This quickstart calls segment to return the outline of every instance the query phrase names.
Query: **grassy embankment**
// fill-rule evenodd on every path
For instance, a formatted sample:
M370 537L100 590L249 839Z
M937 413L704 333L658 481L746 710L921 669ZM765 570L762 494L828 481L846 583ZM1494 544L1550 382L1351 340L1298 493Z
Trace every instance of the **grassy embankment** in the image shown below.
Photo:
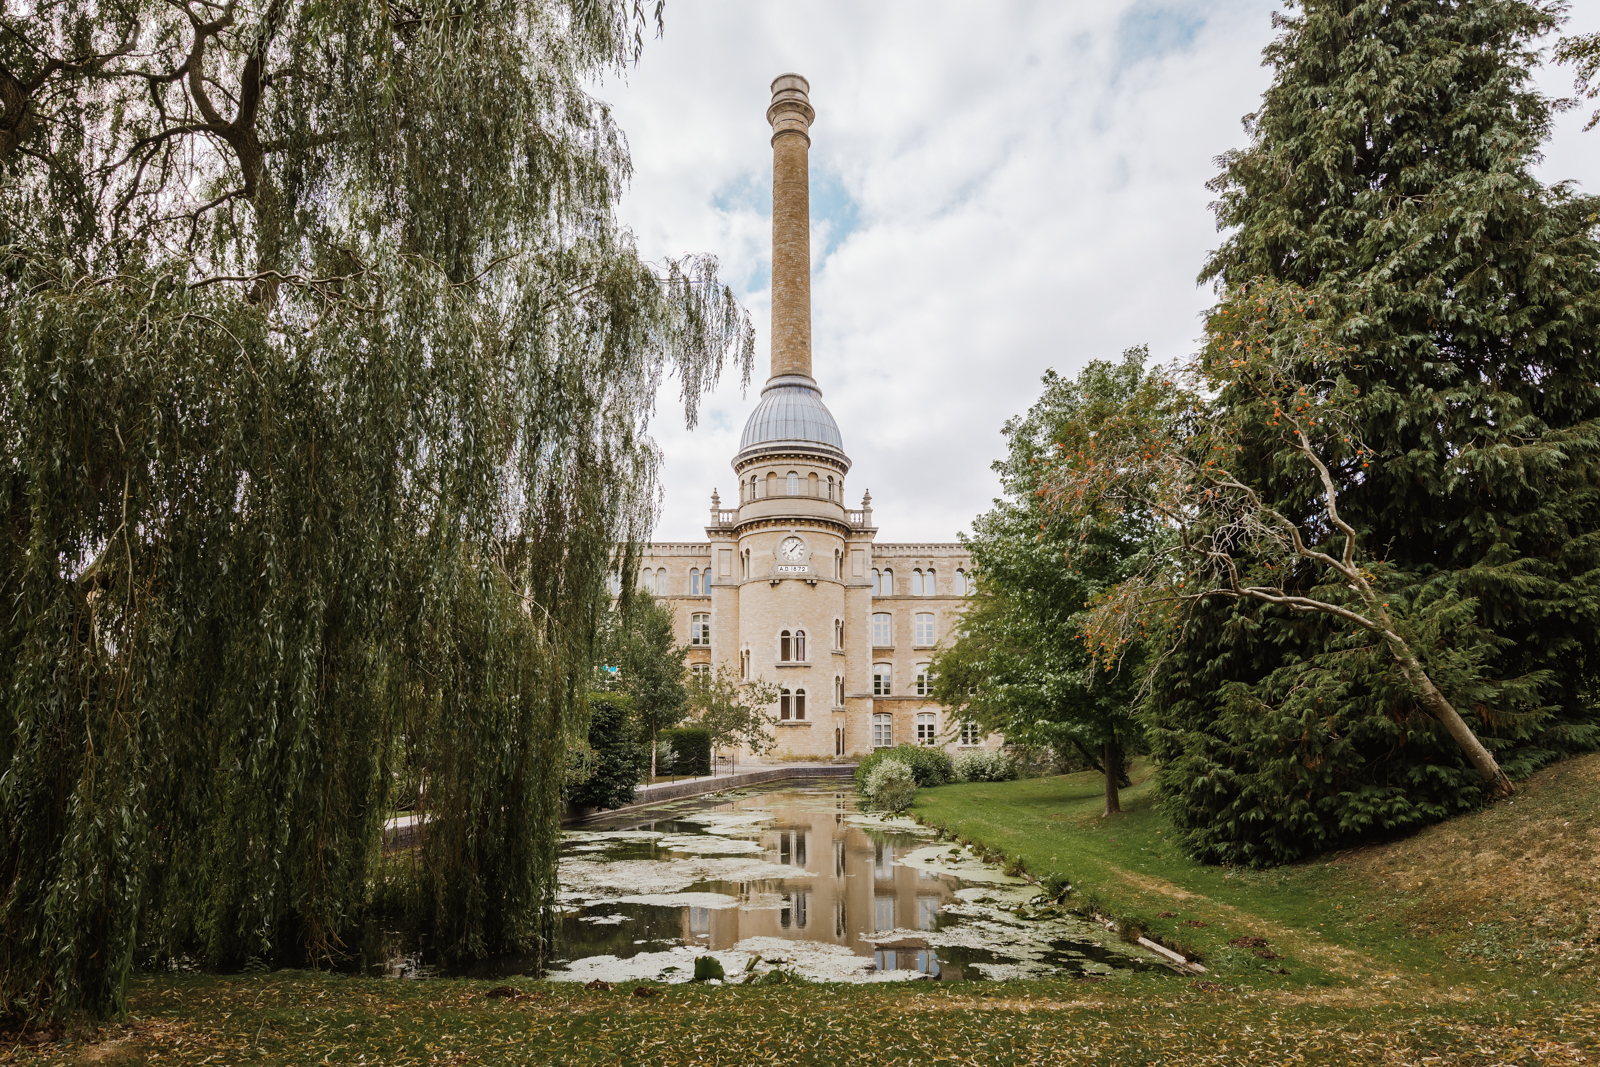
M1600 1010L1595 971L1600 845L1600 755L1551 768L1523 787L1515 801L1401 840L1270 872L1229 871L1192 865L1170 846L1145 784L1126 793L1126 815L1102 821L1093 775L924 791L915 811L1021 861L1034 873L1065 872L1114 914L1144 916L1151 932L1202 954L1209 972L1203 979L1153 973L1094 983L1067 980L871 986L653 987L654 995L517 980L522 999L488 998L491 982L403 982L286 972L267 976L144 976L135 981L127 1022L41 1046L0 1046L0 1062L136 1064L800 1064L1223 1064L1250 1063L1559 1065L1600 1062ZM1265 938L1266 948L1227 944L1238 937Z

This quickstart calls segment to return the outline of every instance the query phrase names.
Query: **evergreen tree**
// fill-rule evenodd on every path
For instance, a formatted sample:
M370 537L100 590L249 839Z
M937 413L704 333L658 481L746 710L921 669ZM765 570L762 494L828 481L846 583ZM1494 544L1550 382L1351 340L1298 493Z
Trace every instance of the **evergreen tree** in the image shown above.
M581 808L613 809L632 803L637 787L650 764L650 758L642 739L640 727L631 698L623 693L596 692L589 696L589 720L587 732L588 764L584 778L570 785L567 792L568 801Z
M1120 812L1119 788L1127 784L1127 754L1142 747L1142 732L1134 716L1134 699L1142 673L1137 654L1101 672L1079 629L1086 606L1105 587L1119 580L1156 530L1143 515L1129 513L1116 524L1085 529L1050 512L1040 498L1042 466L1069 424L1086 424L1127 402L1143 383L1146 348L1126 351L1120 364L1093 361L1072 381L1050 371L1043 377L1044 394L1026 415L1006 422L1007 456L994 464L1006 496L974 521L972 537L962 537L975 563L980 585L961 621L959 637L935 657L935 698L958 715L1019 744L1045 744L1059 752L1073 748L1106 777L1106 815Z
M1265 53L1277 73L1259 112L1247 119L1252 144L1224 157L1216 216L1229 235L1202 272L1229 296L1260 277L1313 290L1322 320L1339 324L1338 343L1355 354L1345 375L1362 399L1352 409L1358 437L1376 455L1336 465L1342 514L1384 562L1382 580L1397 609L1432 619L1432 631L1416 635L1438 661L1460 647L1474 650L1472 669L1445 673L1441 686L1513 778L1596 742L1595 675L1600 666L1600 432L1599 249L1593 227L1596 199L1538 183L1528 170L1549 130L1551 105L1529 85L1536 40L1556 24L1556 5L1490 0L1457 2L1307 2ZM1196 856L1227 862L1279 862L1377 830L1411 827L1481 803L1483 786L1440 726L1381 658L1328 660L1343 638L1335 622L1249 604L1211 602L1191 616L1181 650L1166 662L1152 694L1150 723L1168 806ZM1232 468L1293 522L1317 526L1318 485L1276 440L1264 437L1237 457ZM1249 392L1237 386L1222 393L1222 403L1250 404ZM1319 378L1313 361L1299 377Z
M397 3L264 0L178 5L152 0L43 0L0 10L0 722L0 996L9 1011L115 1011L134 959L330 961L352 940L371 890L381 821L397 779L421 782L425 833L412 889L440 950L463 957L550 946L565 738L581 737L602 588L616 546L646 537L657 493L648 421L662 375L679 375L688 409L730 357L749 368L752 332L707 258L648 265L613 211L630 168L621 132L587 86L635 57L644 18L633 0L407 0Z

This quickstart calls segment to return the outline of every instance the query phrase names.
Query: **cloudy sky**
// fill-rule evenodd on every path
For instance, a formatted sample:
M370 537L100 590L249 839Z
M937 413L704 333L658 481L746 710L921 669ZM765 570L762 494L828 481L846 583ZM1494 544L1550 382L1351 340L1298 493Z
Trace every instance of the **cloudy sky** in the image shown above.
M1244 142L1239 117L1254 109L1271 75L1259 64L1276 4L1262 0L1042 2L670 0L664 37L648 42L637 68L596 88L613 106L631 145L636 174L621 211L649 258L710 251L756 322L758 367L747 396L731 378L703 405L699 428L685 431L674 383L665 385L653 429L665 455L665 500L657 540L701 540L712 488L737 499L729 463L768 366L770 204L769 83L780 72L805 74L817 114L811 152L814 371L855 465L847 483L851 506L870 488L881 541L953 540L998 491L990 464L1002 451L1001 425L1037 398L1039 376L1050 366L1064 373L1142 343L1162 362L1191 353L1211 293L1194 282L1205 255L1219 240L1208 207L1215 156ZM1600 186L1600 130L1582 135L1580 115L1568 114L1548 147L1542 177ZM1568 30L1600 30L1600 5L1584 5ZM1554 70L1544 81L1552 93L1570 89L1567 72Z

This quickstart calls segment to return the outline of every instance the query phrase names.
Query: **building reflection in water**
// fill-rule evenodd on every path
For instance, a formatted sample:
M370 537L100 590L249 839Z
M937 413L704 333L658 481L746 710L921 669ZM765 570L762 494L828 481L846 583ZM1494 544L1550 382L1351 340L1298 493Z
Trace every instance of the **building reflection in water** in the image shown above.
M795 875L763 882L703 884L695 889L731 894L741 902L739 908L684 908L684 940L712 950L732 949L745 939L762 936L842 944L859 955L871 957L880 971L909 970L935 977L960 978L960 968L941 961L917 933L936 930L945 903L954 899L954 880L896 864L897 857L929 842L915 835L866 829L846 822L841 811L809 811L799 805L791 809L775 808L775 824L757 837L767 861L796 869ZM838 808L853 807L853 797L837 794ZM819 913L833 921L812 922Z

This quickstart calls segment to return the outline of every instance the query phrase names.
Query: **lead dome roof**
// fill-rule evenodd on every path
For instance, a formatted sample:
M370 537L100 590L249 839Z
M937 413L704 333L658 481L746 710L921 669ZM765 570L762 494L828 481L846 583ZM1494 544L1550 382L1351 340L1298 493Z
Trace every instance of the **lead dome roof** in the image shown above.
M784 443L819 445L829 450L843 454L842 436L834 418L822 402L820 390L811 378L798 375L787 375L771 379L761 392L761 399L748 418L740 442L740 453L765 445Z

